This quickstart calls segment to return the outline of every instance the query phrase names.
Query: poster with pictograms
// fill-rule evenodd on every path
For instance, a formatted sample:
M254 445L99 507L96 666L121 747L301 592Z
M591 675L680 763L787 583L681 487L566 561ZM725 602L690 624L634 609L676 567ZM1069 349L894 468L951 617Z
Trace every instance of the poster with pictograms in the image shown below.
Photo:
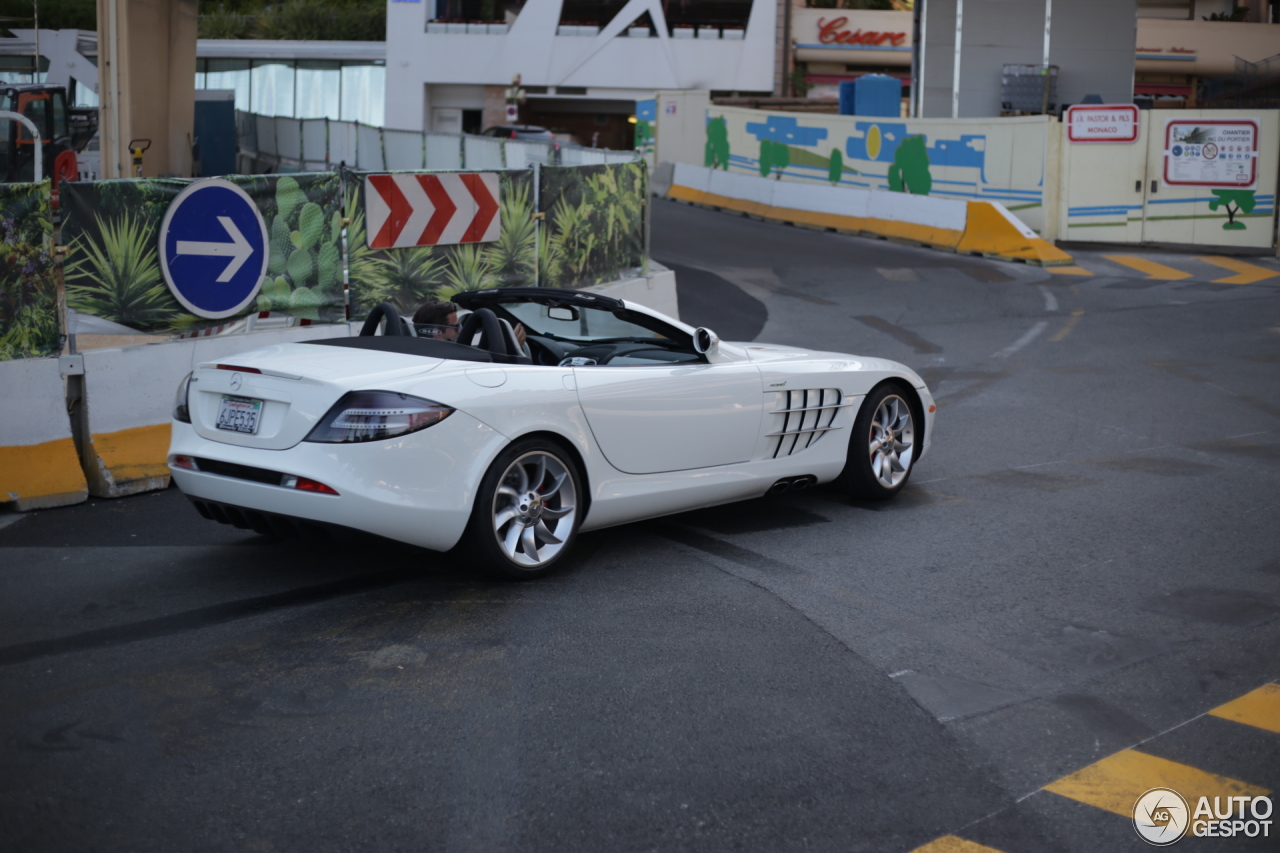
M1163 181L1167 186L1210 187L1252 189L1256 187L1258 174L1259 121L1255 119L1171 119L1166 122L1165 135Z

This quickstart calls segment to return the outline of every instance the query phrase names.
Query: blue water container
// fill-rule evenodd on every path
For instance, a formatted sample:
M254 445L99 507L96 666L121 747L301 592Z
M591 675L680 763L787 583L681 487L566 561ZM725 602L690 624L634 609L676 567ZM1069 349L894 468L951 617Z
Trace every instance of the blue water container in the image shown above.
M869 74L858 78L850 84L842 82L840 89L840 106L842 114L853 114L860 116L889 117L897 117L901 116L902 83L898 78L881 74ZM852 90L852 109L850 113L845 113L845 88L847 84Z
M852 80L840 81L838 88L839 108L839 114L844 115L855 115L855 93L856 81Z

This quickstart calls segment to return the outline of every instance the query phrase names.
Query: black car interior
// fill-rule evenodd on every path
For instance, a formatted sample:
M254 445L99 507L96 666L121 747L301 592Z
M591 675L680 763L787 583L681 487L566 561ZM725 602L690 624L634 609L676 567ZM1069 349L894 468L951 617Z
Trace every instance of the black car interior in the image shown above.
M695 350L689 335L670 336L672 329L649 316L625 310L620 301L581 292L553 298L537 289L509 289L502 291L483 291L459 294L453 298L462 307L472 310L463 321L456 341L442 340L438 337L421 337L390 302L374 306L357 337L314 340L306 343L367 349L445 359L506 364L535 364L551 366L646 365L706 362ZM507 311L502 304L531 302L556 306L580 301L584 306L609 311L628 323L654 331L654 337L622 337L576 340L531 328L528 322ZM522 351L513 330L518 323L525 326L530 357Z

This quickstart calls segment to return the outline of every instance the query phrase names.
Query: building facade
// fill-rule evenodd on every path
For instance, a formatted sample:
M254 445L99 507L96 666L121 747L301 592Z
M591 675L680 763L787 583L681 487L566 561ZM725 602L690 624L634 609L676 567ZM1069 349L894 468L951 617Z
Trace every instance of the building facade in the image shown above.
M386 118L388 127L476 133L493 126L511 123L505 114L507 89L518 74L525 94L516 121L571 133L584 145L631 148L638 102L650 103L659 88L771 93L775 84L775 37L778 20L776 0L687 0L678 4L653 0L391 0L388 11Z

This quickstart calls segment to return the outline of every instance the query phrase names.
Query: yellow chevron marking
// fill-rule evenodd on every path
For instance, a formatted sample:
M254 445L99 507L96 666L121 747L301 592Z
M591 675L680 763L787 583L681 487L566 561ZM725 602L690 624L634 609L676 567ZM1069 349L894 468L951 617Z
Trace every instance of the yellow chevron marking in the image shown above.
M1263 686L1252 692L1208 712L1208 714L1280 734L1280 684L1272 683Z
M1132 817L1134 805L1142 794L1151 788L1166 787L1175 790L1189 802L1195 802L1201 797L1248 795L1254 797L1268 795L1270 790L1130 749L1119 752L1045 786L1045 790L1126 817Z
M1199 260L1212 264L1237 273L1237 275L1216 279L1213 283L1221 283L1242 285L1254 283L1275 277L1280 276L1280 271L1269 269L1232 258L1215 256L1200 256Z
M910 853L1001 853L994 848L968 841L953 835L947 835L915 849Z
M1046 270L1053 274L1081 276L1093 276L1096 274L1078 265L1061 266L1047 267Z
M1147 278L1151 280L1163 280L1170 281L1191 278L1192 274L1175 269L1151 260L1135 256L1125 255L1105 255L1104 258L1111 261L1148 274Z

